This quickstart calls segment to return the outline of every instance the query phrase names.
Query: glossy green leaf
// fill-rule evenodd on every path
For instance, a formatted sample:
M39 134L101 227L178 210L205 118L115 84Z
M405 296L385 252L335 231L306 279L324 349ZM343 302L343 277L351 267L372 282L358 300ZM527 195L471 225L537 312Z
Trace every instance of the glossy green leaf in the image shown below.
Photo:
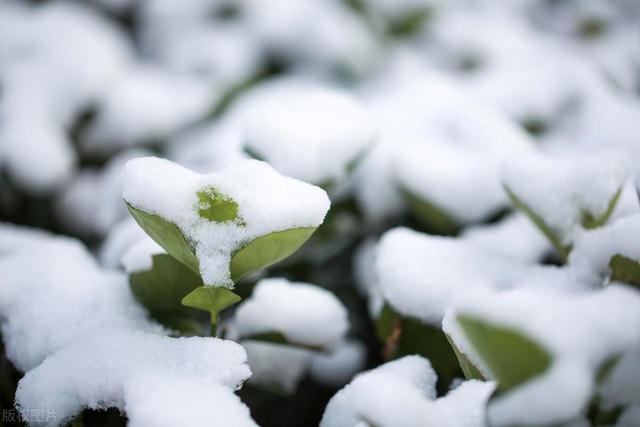
M152 268L148 270L135 272L129 275L130 288L135 297L149 312L159 322L172 329L187 333L200 334L204 333L197 320L199 316L198 312L181 304L182 298L198 287L203 285L200 276L168 254L157 254L152 257Z
M450 383L459 373L459 366L457 358L444 333L441 329L423 323L416 319L402 316L396 312L390 305L386 304L378 317L376 328L377 335L385 347L384 358L393 359L412 354L418 354L428 358L438 375L438 390L446 391Z
M640 263L630 258L618 254L613 256L609 262L609 266L611 270L611 280L631 284L640 288Z
M530 338L516 330L509 328L492 324L480 319L464 315L458 315L457 320L470 344L498 384L497 391L502 392L511 389L545 372L551 364L551 356L547 350Z
M279 345L283 345L297 347L308 350L319 352L325 352L328 350L320 346L315 346L290 340L285 337L282 333L275 331L271 331L247 336L243 337L244 341L245 340L261 341Z
M199 216L210 221L217 222L224 222L238 220L242 221L238 216L238 205L234 200L220 193L211 186L197 193L198 205L197 207Z
M177 259L196 273L199 274L199 264L192 247L184 237L177 226L165 220L158 215L147 213L132 206L127 203L126 205L129 211L135 220L147 234L163 248L170 255Z
M187 307L191 307L209 312L211 317L211 324L216 325L218 321L218 316L221 311L230 306L238 302L242 299L230 290L222 287L206 286L202 286L195 289L182 299L182 304Z
M230 265L231 277L235 281L249 274L260 270L276 263L291 255L306 242L309 237L315 232L316 227L302 227L281 231L273 232L255 239L236 252L232 257Z
M571 250L571 246L563 244L561 239L556 232L552 230L538 214L525 203L514 193L506 186L504 188L513 204L517 208L527 215L527 216L547 238L554 247L560 256L563 262L566 261Z
M426 231L432 234L445 235L456 235L461 226L449 215L444 211L438 207L408 191L403 191L404 197L408 207L413 216L419 221Z

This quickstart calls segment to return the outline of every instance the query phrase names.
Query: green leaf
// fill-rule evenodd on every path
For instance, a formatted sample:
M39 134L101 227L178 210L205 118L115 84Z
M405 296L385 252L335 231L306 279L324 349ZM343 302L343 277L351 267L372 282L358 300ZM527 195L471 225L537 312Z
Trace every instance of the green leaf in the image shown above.
M460 225L447 213L438 207L410 192L405 190L403 192L405 200L410 211L423 226L426 231L432 234L445 235L455 235L460 229Z
M417 354L427 357L438 374L438 391L446 391L450 383L459 373L458 361L444 333L441 329L423 323L418 320L398 314L390 305L386 304L378 317L376 328L377 335L384 344L384 358L391 359L413 354Z
M306 241L315 231L316 227L304 227L302 228L295 228L282 231L273 232L255 239L236 252L232 257L230 265L231 277L235 281L247 275L276 263L291 255L306 242Z
M147 234L172 256L199 275L199 262L192 247L180 231L177 226L165 220L158 215L147 213L132 206L126 202L127 208L135 220Z
M563 244L561 239L555 231L545 223L545 221L532 209L518 197L506 186L504 186L506 192L515 207L525 213L527 216L547 238L554 247L564 263L566 261L571 250L571 246Z
M202 190L197 193L198 205L198 212L199 216L210 221L217 222L225 222L237 220L241 220L238 216L238 204L231 198L220 193L212 187L209 187Z
M168 254L158 254L152 256L152 266L150 270L134 272L129 275L130 288L135 297L149 312L159 322L172 329L186 333L192 333L200 335L204 333L198 322L199 313L195 310L183 306L180 302L183 297L202 284L200 276Z
M598 216L594 217L592 213L588 211L584 210L582 213L582 224L584 228L588 229L592 229L597 228L605 224L609 218L616 206L622 191L622 188L619 188L609 202L606 210Z
M328 350L320 346L315 346L290 340L285 337L282 333L275 331L270 331L247 336L241 338L245 340L261 341L279 345L284 345L298 347L300 348L317 352L327 352Z
M609 266L611 270L611 280L618 281L631 284L637 287L640 287L640 263L634 260L619 254L612 257L609 263Z
M218 314L224 309L240 301L241 297L226 288L210 286L202 286L195 289L181 300L184 306L195 308L209 312L211 316L211 324L216 325L218 321Z
M551 363L551 357L548 351L533 340L516 330L509 328L492 324L480 319L464 315L458 315L457 320L468 340L488 370L498 382L497 389L499 393L513 388L541 374L548 369Z
M471 379L486 380L482 374L479 370L459 348L455 344L448 334L445 335L455 354L461 368L464 374L466 379Z

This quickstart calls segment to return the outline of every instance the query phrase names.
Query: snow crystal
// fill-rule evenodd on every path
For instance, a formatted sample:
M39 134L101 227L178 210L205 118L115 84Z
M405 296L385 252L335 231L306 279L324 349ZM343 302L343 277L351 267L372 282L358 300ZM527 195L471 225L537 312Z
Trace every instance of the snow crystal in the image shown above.
M623 186L627 175L625 161L614 152L603 152L589 155L556 156L532 155L509 159L505 162L503 170L503 180L506 186L520 200L530 208L562 239L563 243L570 243L575 232L580 228L585 213L590 213L594 218L605 213L612 199Z
M428 360L418 356L407 356L395 361L384 364L373 370L359 375L348 385L337 393L328 404L321 422L321 427L350 427L358 425L373 425L391 427L410 427L416 425L416 420L420 420L420 425L428 427L485 426L485 404L494 387L493 383L474 381L465 382L446 396L435 400L435 385L437 377Z
M255 287L251 296L240 304L235 314L234 323L240 335L244 337L271 332L279 332L290 342L304 345L330 348L335 347L344 336L348 328L347 310L334 295L326 290L317 286L305 283L294 283L282 278L270 278L261 280Z
M182 416L191 425L203 425L213 409L233 425L254 425L246 408L242 408L232 394L250 374L244 350L235 343L214 338L168 338L160 326L148 321L146 314L131 295L125 275L101 271L92 257L78 242L64 238L31 237L26 231L1 230L11 238L24 240L0 255L0 268L3 272L3 285L0 289L0 314L2 333L7 356L17 368L25 372L16 392L16 406L27 415L32 408L42 408L55 416L55 420L46 419L47 425L63 425L84 408L102 409L112 407L130 411L133 425L166 425L154 423L158 419L175 420ZM157 406L160 391L167 391L170 395L197 396L188 406L194 410L185 415L184 407L173 405Z
M325 192L320 188L280 175L265 163L253 160L232 166L219 173L200 175L169 161L151 157L132 160L126 164L123 198L135 208L158 215L177 226L194 247L200 263L200 272L206 284L232 287L229 269L229 263L233 252L252 240L273 232L302 227L316 227L321 224L329 207L329 199ZM211 188L238 204L237 220L221 222L208 221L199 216L197 193Z
M396 228L384 234L381 239L377 251L375 269L380 289L385 300L401 313L438 326L447 308L459 297L473 295L478 297L514 287L547 288L561 290L581 290L596 286L600 283L598 278L584 271L529 264L518 259L483 249L463 239L428 235L403 228Z
M549 352L552 358L551 366L542 374L495 398L488 408L490 425L507 426L525 424L553 424L573 418L588 405L593 391L596 371L608 359L621 353L640 339L640 293L624 286L613 285L602 290L578 295L564 295L536 290L517 290L489 296L476 295L458 301L454 307L448 311L443 321L443 328L461 350L490 378L490 373L456 321L456 316L462 314L493 324L519 331L532 339Z
M285 175L317 185L338 181L346 174L349 163L356 160L373 138L373 126L365 110L344 92L315 85L308 87L294 87L272 94L259 108L252 111L246 123L245 138L247 147L260 158L266 160L276 169Z

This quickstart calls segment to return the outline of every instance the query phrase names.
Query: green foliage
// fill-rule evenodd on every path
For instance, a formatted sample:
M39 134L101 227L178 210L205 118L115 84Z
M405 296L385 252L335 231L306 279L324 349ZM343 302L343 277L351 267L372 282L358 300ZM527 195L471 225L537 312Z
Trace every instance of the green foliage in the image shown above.
M157 254L152 257L152 266L151 270L134 272L129 275L130 286L133 294L140 303L145 306L152 316L161 323L173 329L186 334L202 335L206 333L197 321L199 312L193 309L184 306L180 303L181 299L202 284L200 276L168 254Z
M640 287L640 263L622 255L617 254L612 257L609 263L609 266L611 270L611 280L618 281L631 284L637 287Z
M226 308L240 301L241 297L226 288L210 286L202 286L195 289L187 295L181 300L182 304L187 307L191 307L210 312L212 326L217 325L219 313Z
M492 376L498 383L497 392L504 392L524 383L546 371L552 362L549 352L533 340L516 330L492 324L480 319L464 315L458 315L457 320L469 342Z
M459 373L458 361L444 333L441 329L423 323L415 319L402 316L396 312L390 305L386 304L377 319L376 330L378 337L384 344L384 358L389 360L412 354L418 354L428 358L438 375L438 388L442 391L447 389L450 383Z
M426 231L432 234L445 235L456 235L461 226L447 213L438 207L410 192L405 190L403 194L408 207L413 216L419 221Z
M230 265L231 276L234 281L239 279L247 275L260 270L278 262L289 256L299 249L315 231L316 227L303 227L274 232L254 239L242 248L233 254Z
M184 237L177 226L165 220L158 215L148 213L133 207L127 203L126 205L129 211L135 220L147 234L163 248L170 255L188 267L199 275L199 263L195 255L194 249Z
M199 216L210 221L217 222L225 222L239 220L242 225L242 221L238 216L238 205L234 200L220 193L212 187L210 187L197 192L198 206L198 212Z

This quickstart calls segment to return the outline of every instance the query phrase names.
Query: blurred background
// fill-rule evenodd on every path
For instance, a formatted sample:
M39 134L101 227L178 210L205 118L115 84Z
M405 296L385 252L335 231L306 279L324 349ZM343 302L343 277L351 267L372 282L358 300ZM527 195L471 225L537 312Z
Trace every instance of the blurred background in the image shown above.
M0 221L30 226L79 238L93 250L104 268L121 269L120 256L144 235L127 213L121 198L122 167L128 159L150 155L165 157L200 172L213 172L250 157L266 160L283 173L322 186L329 191L333 207L322 228L298 255L267 272L330 288L349 308L356 355L344 376L327 380L310 372L301 373L288 393L248 384L239 393L262 426L312 426L318 423L328 399L357 371L380 364L385 356L370 317L380 302L368 292L367 256L376 237L391 226L404 225L435 234L481 233L509 220L509 203L500 186L499 165L505 157L529 150L578 152L615 147L633 159L640 158L640 3L636 0L129 0L28 1L0 0ZM3 407L12 407L13 389L19 376L3 357L1 366ZM309 96L320 91L347 97L367 114L361 124L336 99ZM85 413L85 424L123 425L124 418L112 411L100 414ZM273 135L302 144L282 158L274 142L258 131L266 127ZM284 105L290 114L273 115L265 126L261 117ZM327 139L328 151L317 150L316 134ZM240 293L248 294L256 277L240 285ZM358 133L365 125L369 134L364 146ZM637 179L640 162L631 163Z

